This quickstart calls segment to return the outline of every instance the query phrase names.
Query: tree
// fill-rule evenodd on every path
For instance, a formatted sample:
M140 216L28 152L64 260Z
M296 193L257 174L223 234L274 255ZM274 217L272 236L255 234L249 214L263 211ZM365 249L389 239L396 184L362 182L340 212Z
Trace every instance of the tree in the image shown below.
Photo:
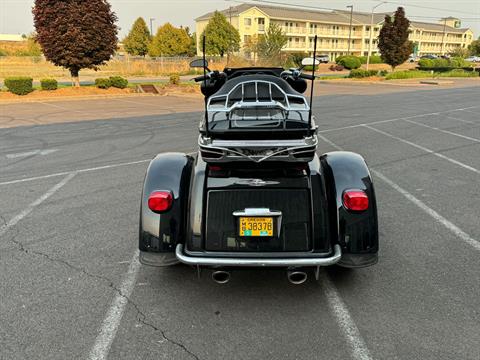
M209 21L201 37L206 36L206 53L209 55L218 55L222 57L227 53L239 51L240 47L240 36L238 31L230 24L222 13L215 11L214 15Z
M469 46L468 48L470 52L471 55L474 55L479 56L480 54L480 36L478 39L473 41Z
M196 56L197 52L197 43L196 34L195 32L191 33L190 34L190 29L187 25L187 27L185 27L185 30L190 39L190 44L187 52L187 56L192 57Z
M154 37L149 47L149 55L153 57L164 56L175 56L187 54L190 46L191 40L184 28L176 28L168 22L158 29L157 33Z
M260 41L260 39L264 36L262 35L258 36L260 35L255 34L255 35L249 37L245 40L244 45L244 51L249 54L253 54L254 65L255 64L256 65L257 56L260 49L259 47Z
M36 38L40 45L47 60L70 71L75 86L79 86L79 73L81 69L87 68L96 69L107 62L115 52L117 48L117 37L118 29L116 25L117 17L106 0L36 0L33 10L34 22L37 34Z
M148 52L148 47L151 41L151 35L144 19L140 16L135 22L127 37L123 41L125 48L126 52L131 55L140 56L145 56Z
M413 50L413 43L408 40L409 34L410 21L405 16L405 10L400 6L395 13L393 20L390 15L386 15L384 24L380 30L378 46L383 59L388 64L392 67L392 71L397 66L405 62Z
M288 41L287 37L282 30L280 26L274 23L271 23L266 31L265 35L259 38L258 51L260 58L272 60L273 62L277 62L280 60L281 54L282 49L287 45Z

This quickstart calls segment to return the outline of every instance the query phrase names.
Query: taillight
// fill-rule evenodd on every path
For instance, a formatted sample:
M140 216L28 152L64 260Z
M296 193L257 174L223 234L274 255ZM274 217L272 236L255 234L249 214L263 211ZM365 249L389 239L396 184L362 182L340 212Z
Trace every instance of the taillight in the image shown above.
M159 213L165 212L171 209L173 202L173 194L169 191L156 191L151 193L148 199L148 206L150 210L154 212Z
M364 211L368 209L369 205L369 200L367 194L362 190L348 190L343 193L343 204L346 209L353 211Z

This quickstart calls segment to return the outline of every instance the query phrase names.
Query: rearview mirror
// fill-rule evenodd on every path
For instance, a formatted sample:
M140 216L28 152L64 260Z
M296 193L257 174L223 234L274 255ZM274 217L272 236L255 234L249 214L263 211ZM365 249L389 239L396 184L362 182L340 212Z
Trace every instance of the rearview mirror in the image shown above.
M195 59L197 60L193 60L190 64L190 67L193 68L208 68L208 61L203 59Z
M301 65L302 63L302 66L311 66L315 65L315 66L320 64L320 61L317 59L312 58L314 57L303 58Z

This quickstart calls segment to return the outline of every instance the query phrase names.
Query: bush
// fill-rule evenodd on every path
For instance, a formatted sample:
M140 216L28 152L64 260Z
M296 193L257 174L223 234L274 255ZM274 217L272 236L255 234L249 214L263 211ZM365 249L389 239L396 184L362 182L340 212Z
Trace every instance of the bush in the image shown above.
M371 57L370 55L370 64L380 64L384 62L381 56L376 55L372 55ZM360 56L358 58L362 64L366 64L367 62L367 56Z
M387 76L388 72L387 70L382 70L380 71L379 71L378 75L383 77Z
M360 68L361 64L360 60L355 56L343 56L338 60L337 58L337 64L341 65L350 70Z
M109 78L111 86L116 88L123 89L127 88L128 84L128 80L122 77L118 76L114 76Z
M106 78L99 78L95 80L95 84L98 88L105 89L109 89L112 85L110 79Z
M169 83L172 85L178 85L180 82L180 77L178 73L174 73L170 75L169 79Z
M352 69L349 76L351 78L365 78L373 76L375 76L379 73L378 72L377 70L370 70L356 69Z
M33 90L33 80L32 78L24 77L11 77L6 79L5 78L4 83L8 90L13 93L19 95L25 95L32 92Z
M41 88L42 90L46 90L48 91L53 90L57 90L58 88L58 84L57 80L53 79L42 79L41 81L40 79Z
M432 73L428 71L410 70L412 71L401 71L389 73L386 77L387 80L397 79L401 79L422 78L430 78L432 77Z
M421 59L418 64L420 69L424 70L429 69L438 69L438 71L447 71L458 68L468 68L472 66L464 59L460 57L455 57L450 59Z

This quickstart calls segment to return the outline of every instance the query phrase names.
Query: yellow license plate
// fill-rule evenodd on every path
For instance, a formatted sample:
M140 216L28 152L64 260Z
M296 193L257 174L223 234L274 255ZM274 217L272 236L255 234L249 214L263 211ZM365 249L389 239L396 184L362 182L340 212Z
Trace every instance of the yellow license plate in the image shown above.
M263 236L268 237L273 237L273 217L239 217L239 235L243 237L256 237L254 236L261 237Z

